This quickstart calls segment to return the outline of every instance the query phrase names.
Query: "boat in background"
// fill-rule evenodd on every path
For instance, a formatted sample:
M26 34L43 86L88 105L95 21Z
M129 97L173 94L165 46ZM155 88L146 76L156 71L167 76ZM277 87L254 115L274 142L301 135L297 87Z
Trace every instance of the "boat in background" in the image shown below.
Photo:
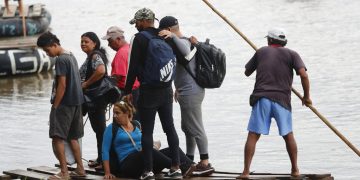
M38 73L52 70L55 63L54 59L47 56L45 52L38 48L36 45L37 38L43 33L50 29L51 16L49 12L45 9L43 4L34 4L28 6L24 4L23 9L26 31L26 36L23 36L23 31L22 18L16 5L11 5L9 6L11 13L7 12L5 7L0 7L0 76L5 76L21 74Z

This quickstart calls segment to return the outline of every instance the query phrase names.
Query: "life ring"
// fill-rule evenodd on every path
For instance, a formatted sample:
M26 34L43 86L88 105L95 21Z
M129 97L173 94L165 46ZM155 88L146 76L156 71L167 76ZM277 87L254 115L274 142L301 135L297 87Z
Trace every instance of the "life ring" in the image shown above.
M0 76L4 76L20 74L39 73L43 71L47 71L52 70L55 63L54 58L48 57L44 51L38 48L26 48L22 49L0 49Z
M29 6L29 14L25 18L26 30L26 34L29 36L45 32L48 29L51 22L51 14L40 4L35 4L37 5L33 5ZM15 17L0 17L0 37L7 37L22 36L23 34L22 17L17 14L13 16ZM41 11L40 11L36 14L31 13L36 6L40 6Z

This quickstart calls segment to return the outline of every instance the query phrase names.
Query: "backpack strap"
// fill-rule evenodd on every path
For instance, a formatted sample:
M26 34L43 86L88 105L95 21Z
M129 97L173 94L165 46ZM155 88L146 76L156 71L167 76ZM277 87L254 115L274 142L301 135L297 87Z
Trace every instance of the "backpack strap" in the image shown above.
M132 124L136 127L137 127L141 130L140 131L142 130L141 123L140 122L136 120L132 120Z
M149 40L154 38L155 36L150 33L151 32L145 31L141 31L140 34L144 35L148 40L149 38Z
M114 140L118 131L119 127L117 123L113 122L112 125L112 133L111 146L111 150L113 148Z
M184 58L189 61L196 55L197 50L196 46L191 45L191 52L186 56ZM180 63L196 82L196 78L195 76L191 71L189 68L188 64L185 65ZM190 41L190 39L186 37L181 37L181 39L188 39L186 40Z

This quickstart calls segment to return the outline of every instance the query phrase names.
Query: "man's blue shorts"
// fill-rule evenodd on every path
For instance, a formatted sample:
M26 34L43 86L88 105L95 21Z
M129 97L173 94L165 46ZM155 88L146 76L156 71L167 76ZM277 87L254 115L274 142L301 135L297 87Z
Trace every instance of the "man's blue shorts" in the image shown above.
M248 126L248 131L260 134L268 135L269 133L271 122L271 118L275 119L278 127L279 133L280 136L284 136L291 132L292 132L292 113L279 104L266 98L260 98L257 103L253 106L251 115Z

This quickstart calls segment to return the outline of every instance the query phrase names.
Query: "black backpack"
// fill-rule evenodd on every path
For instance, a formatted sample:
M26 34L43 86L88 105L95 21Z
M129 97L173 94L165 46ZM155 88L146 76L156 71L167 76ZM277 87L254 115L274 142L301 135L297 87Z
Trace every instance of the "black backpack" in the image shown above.
M109 160L110 170L111 174L115 175L117 177L121 177L121 174L119 173L120 165L118 161L118 157L115 151L114 143L114 139L115 139L117 133L120 126L114 121L112 124L112 135L110 151L109 156L110 157ZM141 126L140 122L136 120L132 120L132 123L133 125L141 130Z
M223 51L212 44L209 43L209 39L207 39L206 42L200 42L193 47L192 46L192 51L197 51L195 52L196 62L195 75L191 72L188 66L183 63L181 63L185 68L190 75L194 78L198 85L204 88L219 88L224 80L226 72L226 57Z

